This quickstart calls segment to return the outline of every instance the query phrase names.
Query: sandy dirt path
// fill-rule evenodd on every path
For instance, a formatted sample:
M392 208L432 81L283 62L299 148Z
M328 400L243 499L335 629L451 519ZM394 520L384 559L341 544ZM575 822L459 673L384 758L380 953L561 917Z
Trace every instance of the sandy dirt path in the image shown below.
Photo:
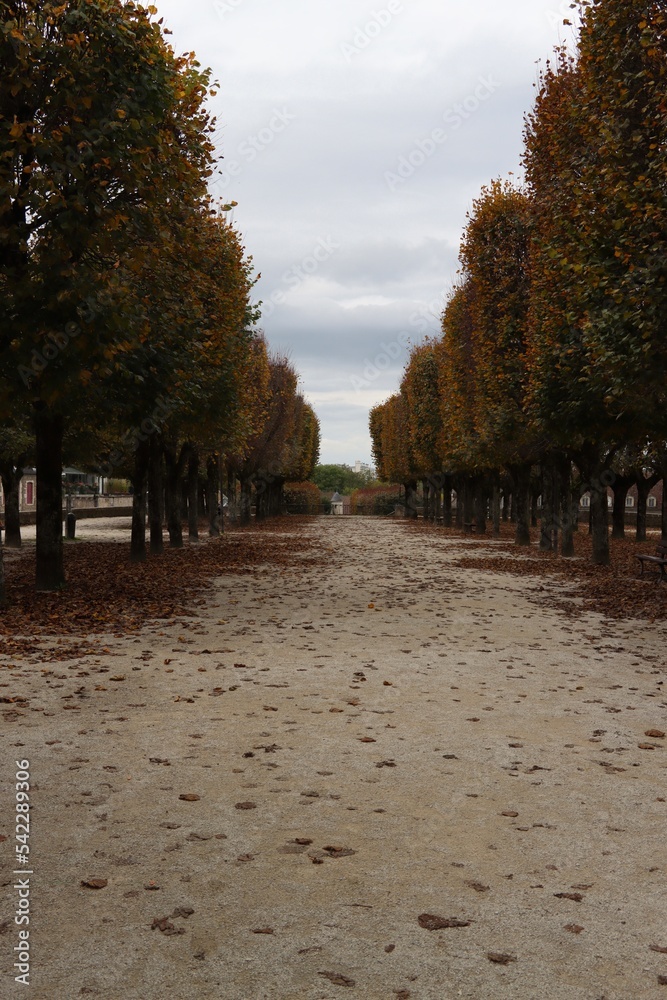
M134 637L101 636L99 654L51 664L37 657L0 663L0 696L24 696L30 705L0 705L2 775L0 937L0 997L62 1000L87 996L115 1000L333 1000L337 998L440 1000L659 1000L667 991L667 857L667 740L644 733L667 728L665 626L567 617L549 605L557 583L454 568L463 544L384 520L321 518L307 528L331 551L328 567L297 572L268 567L254 577L224 577L215 582L197 616L174 624L162 622ZM30 987L14 984L13 949L17 943L13 813L14 761L29 759L31 776ZM464 924L435 930L425 915ZM107 880L100 890L80 885L90 879Z

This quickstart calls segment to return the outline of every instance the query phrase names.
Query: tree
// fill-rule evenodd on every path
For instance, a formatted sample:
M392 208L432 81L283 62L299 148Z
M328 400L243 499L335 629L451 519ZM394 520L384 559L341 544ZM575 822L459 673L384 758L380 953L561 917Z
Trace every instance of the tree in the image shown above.
M408 408L405 395L398 393L389 398L385 403L374 407L370 414L370 428L374 458L380 479L386 482L402 483L405 489L406 517L417 518L417 481L418 471L415 464L408 431Z
M138 236L159 228L161 211L166 203L195 204L203 198L212 155L208 119L202 108L209 81L191 57L177 59L151 17L156 11L125 0L51 2L43 0L18 0L0 3L0 327L0 416L31 406L35 416L37 469L37 588L50 591L63 585L61 505L62 436L67 418L92 381L108 377L113 359L127 348L122 312L106 306L123 295L116 274L117 263L136 245Z
M367 474L363 472L358 473L347 464L325 464L316 466L312 476L313 482L323 491L338 492L342 495L350 494L353 490L363 488L373 479L372 473Z
M21 548L20 507L19 490L24 468L32 457L34 437L26 420L15 419L0 427L0 479L4 495L5 545L9 548Z
M424 516L426 520L432 515L437 520L441 493L444 485L445 493L445 521L451 517L451 487L448 478L442 476L442 462L438 448L440 441L442 425L438 381L438 363L434 341L429 340L413 348L400 388L408 406L410 443L419 475L423 482L424 500Z
M577 59L559 53L556 66L547 68L526 132L526 172L534 210L534 237L532 243L532 354L531 389L539 418L550 436L570 449L591 491L594 562L608 563L607 486L611 481L609 466L618 447L639 440L662 420L666 366L664 326L666 283L664 240L667 206L664 183L665 159L664 81L667 74L667 22L663 4L596 0L585 12Z

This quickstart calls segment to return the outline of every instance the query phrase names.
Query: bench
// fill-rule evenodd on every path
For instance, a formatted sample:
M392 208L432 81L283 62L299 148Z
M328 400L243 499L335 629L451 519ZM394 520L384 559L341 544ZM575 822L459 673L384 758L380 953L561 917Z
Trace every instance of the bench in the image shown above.
M660 573L658 581L663 581L667 580L667 544L661 542L656 548L654 555L643 554L639 554L635 557L639 560L641 567L641 572L640 576L643 577L645 565L648 564L656 567Z

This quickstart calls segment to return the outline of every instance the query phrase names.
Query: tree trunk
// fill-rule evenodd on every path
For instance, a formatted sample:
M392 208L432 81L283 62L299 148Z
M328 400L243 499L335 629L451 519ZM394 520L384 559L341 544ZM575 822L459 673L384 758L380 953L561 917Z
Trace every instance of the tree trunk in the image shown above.
M148 442L140 442L137 446L135 453L135 461L132 479L133 493L130 560L134 563L144 562L147 558L146 541L146 493L148 472L149 452Z
M36 466L37 472L36 505L37 536L36 545L36 588L38 592L50 592L60 590L65 584L63 557L62 465L63 418L51 412L45 404L38 404L36 408Z
M263 521L267 513L267 495L268 485L266 479L261 475L254 480L255 521Z
M4 496L5 510L4 518L5 522L5 544L6 548L21 549L20 502L19 497L20 485L24 463L22 457L17 462L3 468L0 474Z
M149 456L148 479L149 495L148 493L149 510L150 554L160 554L164 552L163 529L163 459L161 439L155 434L150 437Z
M452 478L449 474L444 476L443 491L443 526L449 528L452 526Z
M444 477L439 473L436 478L434 490L434 508L432 518L434 525L441 524L443 519L443 485Z
M464 520L464 481L462 477L458 476L455 481L456 503L456 510L455 525L458 530L463 530Z
M659 473L655 473L647 477L644 476L643 471L639 470L636 481L637 487L637 507L636 542L645 542L647 537L646 533L647 529L647 501L650 492L659 481Z
M423 509L423 517L425 522L428 522L430 515L430 511L431 507L430 502L430 481L425 477L422 481Z
M553 539L555 522L554 481L554 468L551 460L544 460L542 468L542 493L541 526L539 548L543 551L554 551Z
M7 607L7 598L5 582L4 565L4 549L2 544L1 531L0 534L0 609Z
M509 521L510 517L510 497L507 488L502 489L502 520L505 524Z
M597 565L608 565L610 561L609 538L608 526L609 518L609 510L607 486L599 482L594 482L591 486L591 529L593 549L593 563Z
M561 557L570 558L574 556L574 527L578 517L579 501L579 496L574 496L572 485L572 465L569 458L562 458L558 464L557 474L558 480L558 489L560 501Z
M251 507L252 483L250 479L246 478L241 478L240 482L239 521L240 525L246 525L250 523L251 517Z
M531 545L530 528L531 509L530 504L530 479L531 465L523 465L514 467L512 471L513 481L513 505L516 515L516 521L515 542L517 546L527 546Z
M487 531L487 497L484 479L480 478L477 482L475 487L474 502L476 529L477 533L484 535Z
M539 492L532 488L530 495L531 503L531 527L536 528L538 525L538 506Z
M463 523L462 525L465 531L465 525L469 525L472 523L474 514L474 502L473 483L470 477L466 477L464 481L462 493L463 493Z
M417 510L418 497L417 494L417 483L414 479L404 483L406 499L406 517L410 519L416 519L418 515Z
M164 447L165 463L165 506L170 548L183 548L183 543L181 489L181 480L186 457L187 457L186 446L182 446L179 454L176 453L176 448L172 445Z
M189 539L192 541L198 541L199 537L199 455L198 449L193 446L190 450L188 460L188 525Z
M612 528L612 539L621 539L625 538L625 522L626 498L632 483L631 479L618 476L612 485L613 497Z
M227 482L228 514L230 522L235 523L238 521L239 515L237 492L237 477L236 473L228 469L227 472ZM222 494L223 490L224 475L223 475L222 468L220 473L221 479L220 489ZM223 509L223 520L221 520L221 532L223 528L224 516L224 506ZM223 503L221 496L221 504Z
M218 509L218 503L222 504L222 497L218 502L218 461L216 455L209 455L206 463L207 477L207 496L209 527L209 537L219 537L220 533Z
M662 487L662 522L661 539L663 543L667 543L667 477L663 476Z
M499 538L501 534L501 494L498 476L494 473L492 492L491 506L492 508L492 537Z

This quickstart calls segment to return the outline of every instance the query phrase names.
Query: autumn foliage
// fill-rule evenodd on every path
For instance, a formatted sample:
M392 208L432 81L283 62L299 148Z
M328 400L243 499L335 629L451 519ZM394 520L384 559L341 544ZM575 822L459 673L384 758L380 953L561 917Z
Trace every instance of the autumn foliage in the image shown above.
M205 496L211 534L219 532L218 510L228 454L241 464L254 455L253 475L271 463L278 493L285 478L307 479L317 459L319 429L316 416L298 394L296 373L280 359L271 359L255 325L260 313L252 303L253 269L237 231L225 220L230 206L214 205L206 188L214 167L211 118L205 103L214 90L193 53L178 57L170 46L155 9L127 0L16 1L0 3L0 427L0 460L10 495L27 453L37 467L37 590L53 592L64 585L61 473L65 457L105 476L130 478L135 489L131 557L137 563L147 558L145 528L147 494L151 552L162 549L162 521L166 518L172 547L182 546L182 521L187 507L189 535L197 538L201 497ZM0 602L4 599L0 548Z
M511 509L518 544L530 543L530 520L538 495L542 498L541 548L574 555L573 535L581 495L590 494L593 562L608 564L608 488L623 508L629 487L636 485L639 501L637 539L645 539L646 482L654 483L667 473L665 317L667 313L667 191L665 184L667 137L667 15L663 4L621 0L596 0L583 6L579 46L574 56L560 48L541 76L537 97L525 126L525 187L497 180L484 188L470 211L461 244L459 279L442 314L442 337L414 346L398 393L371 412L370 425L378 468L384 479L398 479L413 491L416 478L423 481L424 514L449 524L451 490L456 492L458 523L484 532L489 517L496 535ZM622 516L616 518L615 533L624 533Z

